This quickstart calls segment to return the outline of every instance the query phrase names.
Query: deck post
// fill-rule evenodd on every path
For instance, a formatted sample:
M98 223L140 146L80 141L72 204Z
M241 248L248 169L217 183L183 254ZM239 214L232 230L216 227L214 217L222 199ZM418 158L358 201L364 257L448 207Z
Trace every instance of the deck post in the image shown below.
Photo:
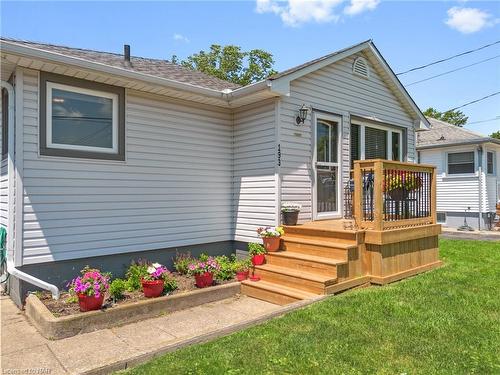
M384 198L383 189L383 160L376 160L374 163L374 217L374 229L379 231L383 230L383 202Z
M361 195L362 184L361 167L359 161L354 161L354 184L353 211L354 217L357 229L361 227L362 213L362 193Z
M431 186L430 188L431 202L430 212L431 220L432 225L437 223L437 184L436 167L434 167L431 171Z

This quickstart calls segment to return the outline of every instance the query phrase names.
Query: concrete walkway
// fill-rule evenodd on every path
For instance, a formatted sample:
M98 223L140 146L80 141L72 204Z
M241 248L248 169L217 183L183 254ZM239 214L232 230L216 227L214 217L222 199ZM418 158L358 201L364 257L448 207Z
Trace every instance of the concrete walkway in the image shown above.
M479 231L465 232L459 231L453 228L448 228L442 227L442 233L439 237L451 239L466 240L494 241L500 241L500 231Z
M24 373L57 374L107 373L149 360L156 356L183 346L204 341L235 331L256 322L260 318L262 319L288 309L269 303L244 296L239 296L128 325L93 332L55 341L46 340L27 320L24 315L7 296L2 296L0 301L1 315L1 359L0 366L3 374L20 374Z

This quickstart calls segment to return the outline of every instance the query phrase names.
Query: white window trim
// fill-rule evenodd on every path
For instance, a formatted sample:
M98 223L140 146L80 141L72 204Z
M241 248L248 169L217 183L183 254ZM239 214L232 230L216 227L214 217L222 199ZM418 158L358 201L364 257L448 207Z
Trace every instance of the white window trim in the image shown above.
M387 160L393 161L392 148L392 133L399 133L400 139L399 160L403 162L403 131L389 126L384 126L365 122L356 120L351 122L351 124L358 125L360 128L360 160L366 160L365 155L365 129L366 127L378 129L386 131L387 139L386 138L387 150Z
M47 148L63 149L95 152L117 154L118 152L118 128L119 106L119 98L117 94L101 91L82 88L73 86L50 82L46 82L46 140ZM56 143L52 142L52 89L59 89L67 91L89 95L111 99L112 101L112 148L90 146L72 145Z
M478 158L476 152L476 150L472 149L463 149L465 150L455 151L449 151L445 153L445 166L444 170L446 171L446 177L468 177L475 176L477 175L478 165ZM449 154L466 153L470 153L468 152L473 152L474 158L474 172L470 173L454 173L450 174L449 171L449 164L448 160Z

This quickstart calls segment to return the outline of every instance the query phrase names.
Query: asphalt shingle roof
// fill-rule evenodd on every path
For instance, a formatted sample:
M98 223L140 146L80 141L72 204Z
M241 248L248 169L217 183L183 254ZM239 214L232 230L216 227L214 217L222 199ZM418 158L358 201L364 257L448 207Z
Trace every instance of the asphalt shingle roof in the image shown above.
M124 59L124 55L115 53L97 51L88 49L73 48L64 46L34 42L1 37L0 41L5 41L50 52L78 58L128 70L141 73L207 88L221 91L225 89L237 89L239 85L208 75L202 72L190 69L170 62L166 60L148 58L132 56L129 65Z
M433 147L442 145L443 146L456 144L475 143L473 142L481 143L490 141L496 143L497 140L446 122L428 117L431 127L429 130L422 131L417 133L417 147Z

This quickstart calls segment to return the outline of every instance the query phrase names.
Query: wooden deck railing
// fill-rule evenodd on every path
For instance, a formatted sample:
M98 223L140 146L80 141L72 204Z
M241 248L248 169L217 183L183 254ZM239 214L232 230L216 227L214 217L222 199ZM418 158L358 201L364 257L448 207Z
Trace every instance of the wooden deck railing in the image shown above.
M354 161L354 195L352 199L353 215L359 229L385 230L397 228L423 225L436 223L436 171L434 166L399 162L379 159Z

